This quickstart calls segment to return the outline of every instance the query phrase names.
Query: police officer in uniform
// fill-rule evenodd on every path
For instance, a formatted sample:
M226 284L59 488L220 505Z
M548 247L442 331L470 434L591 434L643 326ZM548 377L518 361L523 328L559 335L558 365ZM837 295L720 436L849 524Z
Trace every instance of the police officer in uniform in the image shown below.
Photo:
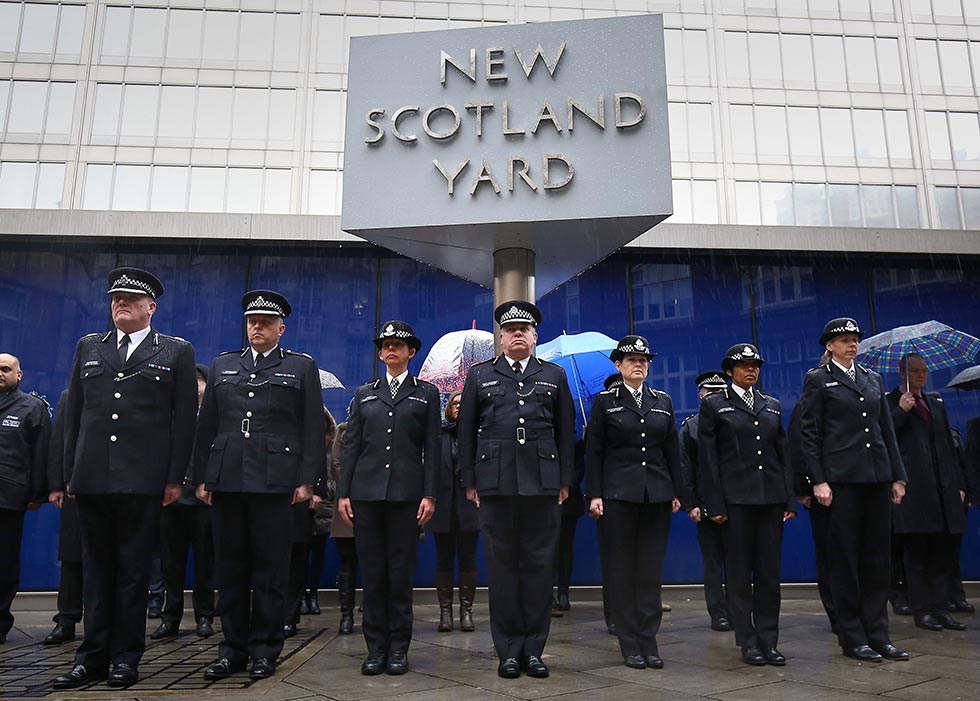
M65 482L78 507L83 549L85 639L77 651L72 671L55 679L55 689L73 688L107 677L110 686L127 687L138 681L138 666L144 650L150 564L162 507L179 498L192 447L196 409L196 373L193 347L186 340L162 334L151 326L151 318L165 289L153 274L136 268L119 268L108 275L114 329L108 333L87 335L78 342L71 372L65 419Z
M682 505L691 519L697 523L697 533L703 564L704 595L713 631L731 631L724 581L725 539L726 531L722 525L711 520L701 493L701 486L697 479L698 461L698 414L694 413L683 421L680 433L682 475L684 483L685 501ZM727 387L724 372L712 369L697 376L696 381L700 399Z
M18 357L0 352L0 531L3 535L0 539L0 644L4 643L14 621L10 608L19 584L20 558L24 514L28 504L43 501L42 495L46 490L47 452L51 429L50 411L46 402L37 396L23 392L19 386L23 375Z
M548 677L549 670L541 658L550 628L553 568L560 523L560 508L574 479L574 405L563 368L533 356L541 314L536 305L523 301L509 301L495 308L494 316L500 327L501 356L472 366L465 382L459 416L459 455L462 480L467 489L467 497L478 504L488 566L491 633L499 660L498 675L506 679L520 676L522 664L529 677Z
M786 659L777 649L780 602L780 563L784 521L795 516L794 478L789 462L780 404L778 400L755 389L764 361L756 347L748 342L731 346L722 361L722 368L732 380L731 387L705 397L701 402L698 427L699 465L698 480L710 519L727 529L726 575L728 604L743 662L752 665L785 665Z
M248 676L255 679L273 676L284 639L285 602L291 547L292 504L310 500L313 486L322 475L325 460L324 425L318 368L309 355L283 349L279 343L291 308L285 297L271 290L253 290L241 297L249 346L242 350L222 354L213 360L198 420L193 466L198 498L211 505L220 613L224 638L219 647L219 659L206 670L204 679L220 679L245 669L248 658L253 662Z
M891 412L880 376L855 362L862 333L855 319L844 317L828 321L818 342L832 354L829 362L809 371L804 379L800 433L807 477L813 485L814 498L829 510L828 540L831 558L830 579L840 646L844 655L862 661L880 662L884 658L907 661L909 654L890 643L886 605L889 587L891 514L889 501L898 505L905 494L906 473L897 443Z
M356 389L346 433L341 477L337 486L338 510L345 522L352 524L364 589L362 626L368 652L360 670L364 675L376 675L384 671L392 675L404 674L408 668L407 653L413 632L412 583L417 549L418 527L427 523L434 513L441 457L440 397L437 387L410 374L407 366L422 344L409 324L394 319L384 324L374 343L386 368L386 374Z

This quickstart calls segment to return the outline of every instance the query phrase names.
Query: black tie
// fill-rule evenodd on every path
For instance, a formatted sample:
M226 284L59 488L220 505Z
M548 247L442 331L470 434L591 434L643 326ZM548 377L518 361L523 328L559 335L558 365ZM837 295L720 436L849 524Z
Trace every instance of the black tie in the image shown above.
M254 360L254 367L257 368L263 359L264 357L262 353L257 353Z
M519 361L515 361L512 367L515 373L515 374L520 375L522 374L522 367L520 362Z
M128 359L129 349L131 341L129 334L125 334L120 341L118 349L121 367L125 366Z

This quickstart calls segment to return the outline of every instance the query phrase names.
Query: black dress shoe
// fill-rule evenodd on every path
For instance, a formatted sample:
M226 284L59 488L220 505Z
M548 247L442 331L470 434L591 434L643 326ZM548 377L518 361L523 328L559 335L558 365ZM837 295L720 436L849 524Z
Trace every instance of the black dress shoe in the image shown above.
M566 611L570 610L570 602L568 594L560 594L558 598L558 609L562 611Z
M765 652L765 660L767 664L775 666L785 666L786 662L786 658L776 649L774 648Z
M226 657L221 657L214 663L208 667L204 674L204 679L209 680L217 680L226 678L237 672L243 671L245 667L244 664L233 664L230 659Z
M151 619L156 619L161 618L162 612L162 608L157 605L152 605L148 607L147 617Z
M290 638L296 635L297 631L297 626L294 624L284 624L283 630L284 638Z
M916 627L932 631L939 632L943 630L943 624L935 617L931 614L927 613L926 614L916 615L914 621Z
M762 666L766 664L766 658L758 648L754 647L742 647L742 661L746 664L757 666Z
M58 645L75 640L75 626L72 624L64 624L58 623L43 641L43 645L48 646Z
M155 631L150 634L150 639L155 640L160 640L177 636L179 632L179 628L177 624L167 621L163 621Z
M528 657L525 667L525 671L527 676L535 678L547 678L550 674L549 669L545 663L538 657L533 655Z
M127 663L118 663L112 669L108 676L107 685L114 688L125 688L134 685L139 679L138 669L135 665L131 665Z
M507 679L512 679L520 677L521 673L520 666L516 658L507 658L499 663L497 673L499 677Z
M107 675L105 671L88 670L85 665L77 664L67 674L56 677L53 682L53 688L58 690L73 689L105 679Z
M261 679L268 678L274 675L276 667L275 661L269 658L260 658L252 661L252 665L248 675L252 679Z
M209 637L214 634L212 620L203 616L197 619L197 623L196 632L199 637Z
M711 629L717 631L726 632L731 630L731 626L727 617L719 616L711 620Z
M964 599L949 602L947 609L951 612L967 613L971 614L975 612L974 606Z
M664 661L659 656L655 655L648 655L644 657L644 662L647 668L656 669L662 669L664 666Z
M389 654L386 671L390 675L398 675L405 674L408 670L407 652L394 651Z
M353 611L349 611L342 613L341 620L338 629L338 633L341 635L345 635L352 634L354 626Z
M941 624L942 628L949 630L962 631L966 630L967 626L963 623L954 619L946 612L937 612L935 615L935 619Z
M893 611L896 615L907 616L912 615L913 613L911 606L907 603L899 601L900 602L893 602L892 607Z
M642 655L627 655L623 657L625 666L635 669L642 669L646 668L646 664Z
M314 590L309 597L309 611L311 615L321 615L321 610L320 606L318 602L318 591Z
M867 645L861 645L851 648L843 649L843 654L854 659L867 662L882 662L882 656Z
M607 632L609 635L617 635L616 627L614 623L608 623L606 624Z
M902 661L907 661L909 658L909 654L890 643L883 644L885 645L873 647L874 651L883 657L891 660Z
M385 659L383 655L376 655L372 654L367 657L362 664L361 669L361 675L371 676L378 675L385 671Z
M299 615L310 615L309 600L308 595L302 595L301 599Z

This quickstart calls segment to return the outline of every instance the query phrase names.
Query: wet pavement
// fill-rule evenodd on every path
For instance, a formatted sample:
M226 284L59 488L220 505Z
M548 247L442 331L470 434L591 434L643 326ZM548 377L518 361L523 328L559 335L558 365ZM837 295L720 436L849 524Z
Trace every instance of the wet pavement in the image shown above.
M68 693L51 690L51 679L69 668L77 642L47 649L39 643L51 629L51 595L24 595L15 600L16 623L0 653L0 697L51 699L165 699L180 701L210 697L273 701L298 699L458 701L517 698L603 701L720 699L725 701L790 699L858 701L875 698L948 701L980 698L980 616L957 614L970 627L964 632L931 633L914 627L911 617L891 617L892 641L912 654L911 661L864 664L842 657L812 587L784 587L780 650L789 658L786 667L752 667L742 664L732 633L711 632L699 587L669 588L664 595L674 610L666 614L658 638L664 670L635 670L624 667L615 638L607 634L594 590L572 591L572 610L555 619L544 659L552 669L550 679L498 679L488 629L485 591L480 591L475 612L477 632L436 633L438 611L430 592L419 592L408 675L365 677L358 672L366 648L359 628L350 636L337 636L338 610L326 605L321 616L304 616L297 636L288 640L275 678L252 682L243 674L218 682L204 682L202 672L215 658L220 635L201 640L190 628L191 614L184 616L185 631L176 639L149 643L140 670L141 682L127 690L113 691L102 683ZM967 591L978 604L980 587L971 586ZM321 603L332 600L332 592L322 593ZM148 633L158 622L148 621Z

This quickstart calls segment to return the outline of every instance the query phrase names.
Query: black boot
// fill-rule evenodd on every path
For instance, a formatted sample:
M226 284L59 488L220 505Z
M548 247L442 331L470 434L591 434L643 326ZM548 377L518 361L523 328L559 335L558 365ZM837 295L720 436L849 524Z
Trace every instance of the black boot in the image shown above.
M353 576L348 573L340 573L337 578L338 594L341 612L341 618L338 633L342 635L352 634L354 626L355 590L355 581Z
M299 611L300 615L310 615L309 596L308 592L303 592L305 593L301 596L300 605L300 609Z
M435 580L440 613L438 628L438 632L449 632L453 630L453 618L452 614L453 594L453 571L437 571L435 574Z
M318 589L314 589L309 592L308 603L309 613L312 615L321 615L321 609L318 600Z
M459 613L460 629L465 632L471 632L475 630L472 613L473 604L475 599L477 572L459 572L459 595L460 609Z

